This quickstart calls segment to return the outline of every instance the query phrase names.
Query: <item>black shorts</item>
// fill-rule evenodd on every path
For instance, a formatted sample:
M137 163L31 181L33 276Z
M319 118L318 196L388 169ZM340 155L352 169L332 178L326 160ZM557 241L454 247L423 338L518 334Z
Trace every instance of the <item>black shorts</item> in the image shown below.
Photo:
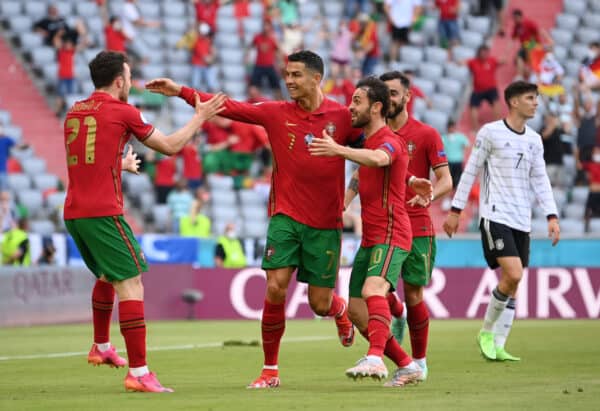
M494 222L487 219L480 219L480 227L484 256L489 267L493 269L500 267L497 261L497 257L507 257L511 256L520 257L523 267L528 267L530 248L530 238L529 233L514 229L503 224Z
M397 28L392 25L392 30L391 34L392 40L396 41L397 42L401 42L405 44L409 44L409 37L410 27Z
M483 101L487 101L491 105L499 99L498 93L496 88L478 92L472 92L470 99L470 107L479 107Z
M586 204L586 217L600 217L600 192L589 192Z
M264 79L266 79L270 88L273 90L279 90L280 88L279 77L274 67L272 66L255 66L252 73L251 78L250 84L253 86L262 87Z
M480 0L480 7L482 14L486 14L489 9L493 6L493 7L496 11L500 11L503 9L504 5L504 1L502 0Z

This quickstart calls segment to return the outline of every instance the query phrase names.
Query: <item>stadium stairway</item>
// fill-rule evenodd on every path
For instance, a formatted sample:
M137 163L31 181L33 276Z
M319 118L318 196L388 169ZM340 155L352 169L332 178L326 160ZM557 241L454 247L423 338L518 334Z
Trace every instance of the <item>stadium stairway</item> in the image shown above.
M2 64L0 71L0 102L3 108L9 111L12 116L12 123L22 128L26 141L34 148L35 152L46 160L48 171L58 176L63 182L67 182L67 175L64 158L62 125L48 105L46 99L38 90L19 61L14 56L10 47L4 38L0 38L0 60Z

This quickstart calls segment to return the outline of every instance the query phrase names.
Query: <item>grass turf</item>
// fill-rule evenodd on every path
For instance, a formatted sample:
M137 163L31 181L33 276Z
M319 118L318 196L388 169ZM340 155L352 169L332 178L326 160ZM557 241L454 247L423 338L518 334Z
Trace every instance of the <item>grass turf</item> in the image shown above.
M507 345L508 351L524 358L520 363L486 362L479 353L474 340L481 321L432 321L428 359L429 379L424 383L399 389L383 388L382 383L367 379L355 382L344 377L344 371L366 352L366 342L359 336L353 348L345 349L337 342L333 321L288 321L280 356L282 387L272 390L248 390L244 387L259 374L263 351L257 346L209 346L230 340L249 341L260 339L259 322L240 321L218 322L155 322L148 324L149 347L182 347L148 352L149 363L163 384L176 390L175 394L153 394L125 393L122 383L126 371L86 365L86 354L54 358L0 360L0 410L111 410L115 409L140 410L348 410L388 409L400 410L491 410L522 409L543 410L558 409L585 410L600 409L600 323L596 321L517 321ZM91 325L58 326L0 329L0 357L87 351L90 345ZM125 348L116 323L112 326L113 341L118 348ZM306 337L316 337L312 340L298 341ZM390 374L395 367L388 363Z

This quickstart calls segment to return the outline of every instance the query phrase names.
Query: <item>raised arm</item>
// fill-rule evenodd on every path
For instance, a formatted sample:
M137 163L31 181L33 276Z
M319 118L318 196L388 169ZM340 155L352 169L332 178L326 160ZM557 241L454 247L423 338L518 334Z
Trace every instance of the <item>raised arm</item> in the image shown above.
M278 102L269 102L254 104L242 102L227 98L223 104L224 109L220 114L221 116L247 123L262 125L269 120L272 120L274 112L276 112L274 105L278 105ZM194 106L194 95L199 95L201 101L206 101L213 97L213 94L205 93L181 85L168 78L157 78L147 83L145 88L152 92L162 94L166 96L178 96L183 99L192 106Z
M195 113L190 120L181 128L169 135L164 135L160 130L155 129L149 137L143 141L143 144L165 155L173 155L179 152L192 137L196 131L200 128L204 121L209 119L223 110L223 106L226 96L222 94L217 94L208 101L201 103L198 96L195 96Z
M340 145L335 142L332 137L327 134L326 130L323 130L323 138L314 137L309 147L310 155L321 156L339 156L364 166L371 167L384 167L391 164L391 158L383 149L358 149Z

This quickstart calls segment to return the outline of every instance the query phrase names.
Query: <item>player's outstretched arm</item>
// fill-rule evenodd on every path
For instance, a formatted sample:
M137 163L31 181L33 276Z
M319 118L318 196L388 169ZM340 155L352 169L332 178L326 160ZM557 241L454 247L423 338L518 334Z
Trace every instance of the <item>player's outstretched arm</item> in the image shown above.
M160 94L171 97L174 96L178 96L181 92L182 86L169 78L156 78L146 83L145 88L150 91L155 93Z
M137 156L137 153L133 153L133 148L130 143L128 146L127 152L125 156L122 160L122 170L127 171L134 174L139 174L139 168L141 161Z
M309 152L315 156L340 156L364 166L373 167L385 167L391 163L391 158L386 152L380 149L373 150L369 149L357 149L337 144L327 132L323 129L323 138L314 137L309 146Z
M159 130L157 129L142 143L154 150L166 155L173 155L179 152L186 143L190 141L194 134L201 126L205 121L220 113L223 109L223 104L226 98L224 94L218 93L209 100L205 102L200 102L199 96L196 95L195 113L191 119L183 127L171 134L166 136Z

